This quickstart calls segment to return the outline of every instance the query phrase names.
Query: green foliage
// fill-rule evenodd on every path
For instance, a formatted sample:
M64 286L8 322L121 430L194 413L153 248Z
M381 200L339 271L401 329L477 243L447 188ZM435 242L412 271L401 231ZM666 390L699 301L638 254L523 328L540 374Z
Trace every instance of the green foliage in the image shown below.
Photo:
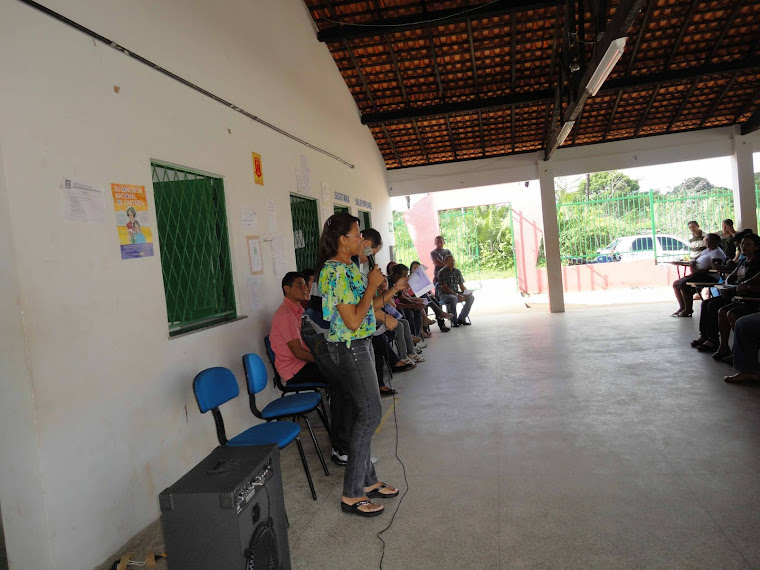
M671 195L689 195L709 193L715 188L705 177L691 177L686 179L680 184L674 187Z
M393 211L394 235L395 242L394 253L394 257L396 261L407 265L413 261L420 260L418 254L410 237L406 223L401 212Z
M610 171L606 172L601 172L591 173L587 178L580 181L577 192L573 193L572 197L578 200L586 199L622 197L638 193L640 189L638 181L631 178L619 171Z

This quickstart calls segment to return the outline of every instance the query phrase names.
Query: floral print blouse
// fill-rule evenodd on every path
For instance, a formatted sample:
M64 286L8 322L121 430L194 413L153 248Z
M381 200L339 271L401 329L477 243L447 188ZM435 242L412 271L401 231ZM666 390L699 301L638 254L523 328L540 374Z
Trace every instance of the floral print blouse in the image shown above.
M361 300L366 289L366 282L358 267L352 263L348 265L332 260L328 260L321 271L319 278L319 288L323 301L322 305L323 317L330 325L327 340L331 342L345 342L349 347L352 340L356 340L372 336L376 329L375 315L371 304L361 326L355 331L350 330L343 321L337 308L338 304L358 304Z

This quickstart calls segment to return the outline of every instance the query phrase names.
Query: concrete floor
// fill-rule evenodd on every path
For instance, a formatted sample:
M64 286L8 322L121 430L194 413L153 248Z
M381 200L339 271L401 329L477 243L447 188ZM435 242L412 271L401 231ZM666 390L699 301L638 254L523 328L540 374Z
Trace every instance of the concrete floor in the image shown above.
M396 376L399 457L405 462L409 488L391 528L382 536L387 541L383 569L540 568L760 568L760 385L726 385L721 379L731 368L688 347L695 334L697 319L671 319L672 302L575 310L555 315L532 310L506 315L475 315L473 326L435 334L424 354L428 361L413 371ZM313 447L305 442L320 501L311 501L295 447L283 451L282 460L292 564L297 569L350 569L379 567L383 543L375 535L388 525L399 499L385 500L386 514L366 520L339 512L343 470L330 463L331 476L321 474ZM374 439L373 451L382 457L377 469L381 479L405 489L401 464L394 457L396 429L389 399L383 399L389 413ZM157 523L127 547L131 550L162 545Z

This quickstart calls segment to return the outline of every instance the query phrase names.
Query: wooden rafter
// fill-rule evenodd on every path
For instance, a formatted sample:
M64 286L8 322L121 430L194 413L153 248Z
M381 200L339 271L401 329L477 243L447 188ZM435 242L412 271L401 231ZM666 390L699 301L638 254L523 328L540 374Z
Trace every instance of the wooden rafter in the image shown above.
M486 154L485 140L483 126L482 116L482 112L478 111L477 115L478 119L479 132L480 136L481 144L482 155L485 156Z
M686 106L691 99L691 95L692 95L696 87L699 82L700 77L693 79L693 80L681 104L671 119L665 132L670 132L674 125L679 119Z
M718 107L727 93L733 85L739 73L738 71L734 72L730 79L724 88L705 114L702 119L700 123L700 128L702 128L706 122L712 115Z
M431 28L427 27L427 34L430 44L430 58L431 58L439 90L440 97L443 102L444 98L444 92L442 83L438 63L434 37Z
M607 124L603 136L602 141L606 141L611 131L615 116L623 95L625 91L619 90L617 95Z
M373 110L377 110L377 106L371 90L367 81L353 53L353 51L347 39L344 43L344 46L364 88Z
M405 105L408 103L408 100L405 87L404 86L404 82L400 72L400 70L390 38L387 34L386 37L387 47L392 61L398 84L400 88L402 94L402 98Z
M476 95L479 91L478 86L478 75L475 54L473 37L472 30L471 20L469 18L467 21L467 30L469 46L472 67L473 71L473 76Z
M651 14L657 2L656 0L650 0L642 21L634 46L631 52L628 66L626 70L626 75L630 76L632 70L638 54L642 39L645 34Z
M656 85L654 88L646 106L635 129L634 133L634 137L638 136L638 135L646 120L647 119L652 106L658 94L660 89L660 85Z
M391 148L391 150L399 166L403 166L403 162L397 151L397 150L385 125L381 125L384 134Z
M713 59L719 48L732 26L735 19L746 0L737 0L728 18L727 18L720 35L714 44L713 48L707 57L703 60L703 64L707 64Z
M499 16L517 11L524 11L535 10L554 6L558 4L558 0L509 0L485 5L481 8L470 9L470 11L460 8L433 11L407 16L392 17L379 20L362 22L362 26L354 26L348 21L342 25L336 25L320 30L317 34L317 39L321 42L335 42L350 38L371 37L387 32L391 29L397 31L427 27L432 23L439 24L451 24L460 23L472 18L486 18ZM336 16L330 19L337 20ZM317 19L318 25L321 20Z
M698 4L700 4L700 0L692 0L688 11L684 19L675 43L668 59L664 67L666 71L670 69L680 47L686 32L691 21L695 10Z
M426 162L429 162L429 159L427 151L416 120L413 120L412 122L418 140L423 154Z
M455 161L457 158L457 151L449 118L448 115L445 119L449 138L451 146L454 155Z

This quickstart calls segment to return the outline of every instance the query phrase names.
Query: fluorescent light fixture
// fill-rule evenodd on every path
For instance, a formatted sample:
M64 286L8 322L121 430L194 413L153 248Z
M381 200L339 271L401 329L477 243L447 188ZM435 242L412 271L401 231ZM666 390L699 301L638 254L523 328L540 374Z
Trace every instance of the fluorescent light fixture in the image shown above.
M565 140L574 126L575 121L566 121L563 125L559 133L557 141L557 146L560 146Z
M586 89L591 96L595 96L604 82L607 78L618 61L623 54L626 42L626 36L612 41L595 70L595 71L588 83Z

